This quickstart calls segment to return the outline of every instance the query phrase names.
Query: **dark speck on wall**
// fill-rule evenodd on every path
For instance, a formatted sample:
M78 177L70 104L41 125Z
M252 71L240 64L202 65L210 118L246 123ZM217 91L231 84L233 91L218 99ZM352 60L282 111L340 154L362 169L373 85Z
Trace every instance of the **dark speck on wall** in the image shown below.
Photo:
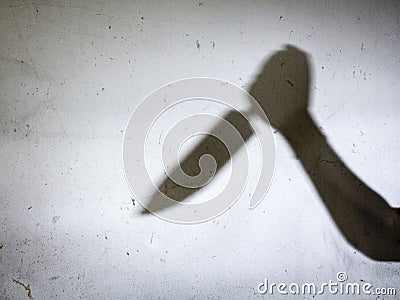
M60 216L53 216L52 221L52 223L56 224L59 220L60 218Z
M28 292L27 296L31 299L33 299L32 294L31 287L30 289L30 284L25 285L25 284L20 281L13 278L12 281L20 285Z
M51 281L56 280L60 278L60 276L54 276L50 278L49 277L49 281Z

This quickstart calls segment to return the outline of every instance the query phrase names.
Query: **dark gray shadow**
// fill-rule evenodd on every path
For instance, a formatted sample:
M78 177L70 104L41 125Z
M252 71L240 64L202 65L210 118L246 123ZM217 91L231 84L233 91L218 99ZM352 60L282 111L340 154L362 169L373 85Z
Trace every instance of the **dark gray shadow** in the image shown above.
M330 146L326 138L312 118L308 110L309 104L310 69L307 55L302 51L292 46L287 46L285 50L278 51L266 62L249 90L250 94L257 100L267 115L272 126L280 131L290 144L315 187L338 228L353 247L375 260L390 261L400 261L400 211L388 205L386 201L368 186L351 171Z
M272 126L281 133L292 147L303 167L313 183L329 213L344 236L351 245L372 259L383 261L400 261L400 210L389 206L385 200L370 188L350 170L330 146L326 138L312 118L308 110L309 104L310 70L307 54L293 46L287 46L284 50L277 52L267 60L254 82L250 87L249 92L259 103L268 117ZM228 161L229 155L227 151L214 137L205 138L200 145L182 164L182 169L190 175L196 175L200 171L198 167L198 160L201 155L208 153L214 156L218 166L217 171ZM182 201L197 191L197 189L188 189L179 186L167 178L159 187L165 194L178 201ZM226 116L226 120L236 126L246 141L253 133L250 126L244 118L238 113L233 112ZM151 201L152 209L157 210L157 201ZM217 125L214 130L219 130Z
M217 165L215 175L226 164L231 157L227 148L221 141L211 134L217 134L221 126L218 123L200 143L181 164L182 169L188 176L195 176L200 173L199 162L200 157L205 154L209 154L213 156ZM202 188L188 188L177 184L166 175L166 179L158 186L159 191L175 201L183 201L201 189ZM244 141L247 141L253 133L251 126L241 113L234 110L231 110L222 118L235 127ZM169 208L168 204L161 200L156 196L147 204L148 209L153 212L155 212ZM179 166L177 166L172 172L174 179L178 173ZM239 148L231 148L232 155L235 155ZM149 213L144 209L143 214Z

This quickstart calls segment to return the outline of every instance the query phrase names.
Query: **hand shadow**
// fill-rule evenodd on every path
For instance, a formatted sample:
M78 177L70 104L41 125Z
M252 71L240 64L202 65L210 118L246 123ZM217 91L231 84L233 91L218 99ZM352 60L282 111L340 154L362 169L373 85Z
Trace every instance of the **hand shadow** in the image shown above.
M290 144L315 187L335 223L350 244L357 249L372 259L386 261L400 261L400 210L390 207L385 200L370 188L350 170L330 146L322 132L318 128L308 111L309 101L310 70L307 55L302 51L292 46L287 46L285 50L279 51L272 56L265 64L250 88L249 92L259 103L268 117L272 126L280 131Z
M266 114L272 126L278 130L290 144L311 180L334 221L344 236L351 245L372 259L384 261L400 261L400 210L390 207L385 200L370 188L350 170L330 146L325 137L319 130L308 111L309 101L310 70L307 55L302 51L292 46L288 46L283 50L279 51L270 57L253 83L250 87L249 92L259 103ZM182 169L189 175L193 176L199 173L198 161L203 154L210 153L217 161L217 171L229 160L229 153L216 139L210 136L204 139L196 149L181 164ZM157 188L162 192L177 201L182 201L198 191L198 189L183 188L168 178ZM237 128L246 142L253 133L250 126L240 113L231 112L224 118ZM156 198L149 201L149 210L156 211L169 208L160 205ZM217 125L213 130L219 130Z

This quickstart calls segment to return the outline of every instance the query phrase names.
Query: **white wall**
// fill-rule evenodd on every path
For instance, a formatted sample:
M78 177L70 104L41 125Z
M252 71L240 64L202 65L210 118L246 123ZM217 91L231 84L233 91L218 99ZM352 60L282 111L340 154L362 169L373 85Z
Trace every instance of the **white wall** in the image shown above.
M142 207L132 205L130 192L124 178L122 159L123 132L132 112L140 100L153 90L171 81L194 76L216 77L246 87L250 86L265 61L286 44L295 45L308 54L312 65L311 112L333 148L354 173L393 206L400 206L398 178L400 163L400 103L399 99L400 61L400 3L396 1L248 1L239 2L209 1L134 2L128 1L40 1L33 3L26 1L2 1L0 5L0 246L0 291L2 299L24 299L28 294L13 278L30 285L34 299L66 299L205 298L246 299L262 297L256 291L257 284L266 278L276 282L321 282L336 278L336 272L345 271L353 282L368 281L377 287L396 287L400 293L398 262L376 262L350 246L332 220L309 178L286 141L276 132L276 168L274 180L267 196L256 210L248 211L248 200L241 200L223 216L203 224L187 226L168 223L150 215L142 215Z

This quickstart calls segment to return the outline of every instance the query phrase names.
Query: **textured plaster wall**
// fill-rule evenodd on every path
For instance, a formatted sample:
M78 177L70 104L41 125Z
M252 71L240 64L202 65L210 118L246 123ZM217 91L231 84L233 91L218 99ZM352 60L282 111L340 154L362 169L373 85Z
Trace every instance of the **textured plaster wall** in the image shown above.
M165 222L151 215L144 215L138 202L133 205L129 189L125 181L122 160L123 133L132 111L142 98L155 89L171 81L194 76L216 77L249 88L266 59L289 43L307 52L311 65L310 112L332 147L352 171L392 206L400 206L398 172L400 165L400 51L400 3L395 1L139 1L0 1L0 299L28 299L28 292L15 279L30 288L33 299L178 299L258 299L257 285L266 278L275 282L321 282L336 278L336 272L345 271L352 282L368 281L378 287L396 287L400 293L399 262L380 262L372 260L350 245L338 229L292 149L279 132L275 132L276 150L276 169L271 189L262 203L253 212L247 209L248 201L240 199L234 207L221 217L199 225L184 226Z

